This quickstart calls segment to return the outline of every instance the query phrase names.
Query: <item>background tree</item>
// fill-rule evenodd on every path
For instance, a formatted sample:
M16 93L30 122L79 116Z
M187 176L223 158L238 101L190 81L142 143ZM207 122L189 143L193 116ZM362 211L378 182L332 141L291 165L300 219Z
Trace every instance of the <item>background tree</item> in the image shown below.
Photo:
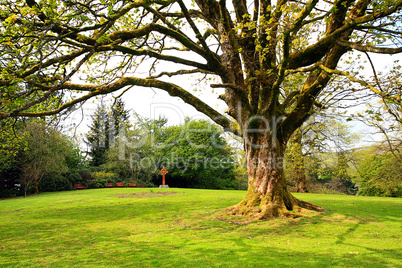
M295 181L295 188L296 192L309 192L307 185L306 175L305 168L305 156L302 149L302 131L300 128L294 132L289 142L286 151L285 158L286 164L285 173L288 179Z
M370 103L366 104L365 111L360 113L355 114L348 120L357 120L367 125L370 129L370 137L377 137L370 140L373 144L360 149L355 152L357 174L359 181L359 195L366 195L385 196L400 197L402 194L402 179L401 175L402 161L402 156L401 152L402 146L402 106L397 102L389 100L381 96L376 97ZM384 93L400 98L402 88L399 84L401 79L399 74L400 66L394 66L394 68L383 73L376 73L373 67L375 82Z
M123 100L117 97L111 107L111 114L113 129L113 135L114 139L119 136L121 128L125 128L129 121L129 110L125 110L125 104Z
M119 134L120 129L124 127L124 124L128 124L129 115L122 100L117 99L115 103L108 107L102 102L97 107L95 113L91 116L92 120L88 134L86 136L86 142L89 147L89 154L91 158L90 165L93 166L99 166L106 163L106 155L108 150Z
M88 153L91 158L90 163L91 166L100 166L106 162L106 153L110 145L110 128L108 112L103 102L99 105L98 105L95 112L91 117L92 120L88 134L86 136L86 142L89 147L89 151Z
M26 198L28 188L29 189L33 185L37 194L39 190L38 185L44 176L56 173L62 173L68 170L65 160L67 148L68 146L64 137L56 130L42 122L29 122L24 130L27 134L26 139L27 148L21 153L20 159L21 176L20 181L24 187L24 194Z
M285 174L290 185L294 187L296 192L305 192L310 187L314 191L329 187L336 192L349 193L345 187L338 187L334 189L333 185L344 185L343 182L352 188L351 177L339 176L339 167L343 167L344 172L349 172L348 166L354 160L351 153L354 148L358 140L358 136L350 132L350 127L340 122L343 118L342 114L337 114L330 111L323 111L313 115L309 120L304 123L302 127L295 131L288 143L285 156L286 164ZM307 182L310 184L307 188Z
M84 156L75 140L65 135L61 135L63 140L61 144L64 150L62 153L64 156L64 162L66 167L65 171L61 173L55 172L45 175L38 185L39 191L42 192L65 191L74 189L74 184L83 184L83 179L80 174L82 172L87 168L87 161Z
M185 124L179 127L175 126L166 128L166 133L167 139L165 139L160 155L164 161L158 165L160 167L164 165L169 169L168 177L170 185L182 187L218 189L231 189L236 188L234 169L235 160L233 156L233 152L227 143L221 132L215 125L205 120L194 120L186 119Z
M333 192L338 193L351 194L355 195L358 190L350 175L350 168L349 164L350 162L347 158L347 152L343 151L339 151L332 155L332 160L335 160L332 165L327 165L322 168L320 181L324 184L325 188Z
M107 160L104 166L105 171L116 173L122 181L133 182L154 186L153 181L158 174L158 162L162 156L160 152L160 146L169 135L166 128L167 119L163 117L156 119L150 119L142 117L134 112L135 121L131 124L125 126L124 130L109 149L107 153Z
M297 199L287 190L282 164L287 142L295 130L308 119L319 95L326 90L333 90L330 86L332 76L343 76L387 99L400 103L398 96L386 94L376 86L339 68L342 57L354 50L393 54L401 52L400 20L402 1L348 0L323 1L317 0L295 1L234 1L196 0L191 4L178 0L124 2L126 1L101 2L85 1L81 9L68 2L52 1L18 0L1 4L1 83L3 97L0 112L0 118L23 116L42 116L55 114L97 95L106 94L133 86L160 88L192 105L226 129L244 137L248 172L249 188L245 199L229 211L234 214L252 216L259 219L275 216L297 216L289 211L297 211L301 207L318 210L323 209ZM196 74L212 74L220 80L210 86L225 90L221 97L228 106L227 113L231 120L221 114L179 85L179 79L168 82L161 77ZM300 89L287 94L283 86L293 73L305 73ZM72 90L83 94L64 94L63 102L57 102L56 92ZM87 84L74 82L73 76L84 73ZM148 68L149 75L145 77L139 67ZM120 59L113 64L108 64L113 56ZM360 63L356 61L343 62L347 65ZM46 101L51 106L43 106ZM157 64L163 61L169 64Z
M71 190L74 183L80 183L81 179L77 172L84 167L84 160L79 148L72 139L62 134L58 128L52 124L41 121L35 121L27 119L18 121L8 125L10 128L2 128L2 136L4 143L0 152L1 157L0 168L0 197L10 197L20 195L26 195L29 190L33 187L36 193L39 191ZM21 185L23 188L21 192Z
M377 196L400 197L402 196L402 163L389 152L384 154L378 151L378 148L375 146L370 149L376 151L368 153L360 150L359 154L364 154L363 159L359 162L358 171L360 178L360 186L358 194L360 195Z
M117 140L116 144L108 150L108 160L105 165L106 169L138 183L144 183L150 185L160 185L161 180L159 170L164 166L169 170L168 179L170 186L177 187L204 188L219 189L236 188L234 170L235 166L233 154L222 133L213 123L203 120L191 120L187 118L184 125L174 126L166 126L167 119L162 117L153 120L137 116L137 122L126 132L125 136Z
M401 152L402 142L401 138L402 128L400 107L391 102L380 105L385 102L382 98L379 105L377 102L372 102L367 108L365 112L357 115L353 118L363 122L372 129L373 133L371 135L379 137L379 141L375 142L370 146L362 148L355 153L357 160L357 173L359 180L359 190L358 194L363 195L385 196L398 197L402 196L402 179L401 175L402 165L402 156Z
M14 194L15 190L15 187L18 183L17 178L18 170L17 166L18 160L18 153L23 150L26 146L25 139L24 135L21 135L22 122L19 122L12 119L7 119L0 122L0 197L8 197Z
M18 128L21 128L21 122L14 122L10 119L6 120L0 121L0 174L4 170L12 167L16 160L16 156L21 149L24 148L23 137L20 136L18 132Z

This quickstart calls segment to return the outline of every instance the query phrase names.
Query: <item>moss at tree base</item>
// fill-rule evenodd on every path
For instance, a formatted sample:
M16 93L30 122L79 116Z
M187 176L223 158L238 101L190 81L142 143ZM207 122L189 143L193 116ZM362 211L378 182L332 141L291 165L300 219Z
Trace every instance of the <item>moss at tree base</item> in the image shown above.
M279 217L287 217L296 218L305 216L305 214L309 214L314 211L324 211L325 209L321 207L298 199L289 193L285 194L282 198L270 198L269 194L263 196L258 193L253 193L249 191L245 198L239 203L226 209L226 214L244 217L257 220L261 220Z

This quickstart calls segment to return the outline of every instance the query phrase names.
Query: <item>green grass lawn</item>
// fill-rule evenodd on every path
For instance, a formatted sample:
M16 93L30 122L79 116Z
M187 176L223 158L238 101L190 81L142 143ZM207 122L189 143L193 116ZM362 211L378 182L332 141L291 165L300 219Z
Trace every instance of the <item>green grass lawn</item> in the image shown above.
M296 194L298 198L325 207L326 211L322 213L314 213L306 217L295 219L282 218L244 224L219 216L225 208L238 202L245 196L245 191L219 191L215 190L114 188L39 194L33 197L0 200L0 267L278 267L402 267L401 233L402 199L336 195Z

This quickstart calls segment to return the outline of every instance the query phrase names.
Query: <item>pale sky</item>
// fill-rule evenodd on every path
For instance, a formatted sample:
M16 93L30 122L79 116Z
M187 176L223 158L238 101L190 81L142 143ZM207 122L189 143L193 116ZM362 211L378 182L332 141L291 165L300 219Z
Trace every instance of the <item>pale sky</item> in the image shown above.
M176 125L183 124L185 116L194 119L208 119L208 117L202 113L198 112L195 108L181 100L180 98L171 96L165 91L155 88L133 87L122 96L126 109L131 111L130 116L133 111L144 117L152 119L156 119L160 116L165 116L168 120L168 125ZM95 112L97 106L101 101L102 96L98 98L89 100L83 105L83 108L76 111L67 118L63 124L67 125L77 124L79 126L73 130L80 137L89 130L88 126L91 122L90 116ZM196 88L205 90L202 94L200 91L194 92L195 95L218 111L223 114L227 106L223 101L218 99L219 94L224 93L210 88L204 83L198 84L189 82L187 77L181 76L175 78L175 83L179 79L184 79L178 83L186 89L192 89ZM104 96L103 99L108 106L112 103L112 96ZM118 96L121 92L115 92L113 96ZM134 120L133 115L130 120Z

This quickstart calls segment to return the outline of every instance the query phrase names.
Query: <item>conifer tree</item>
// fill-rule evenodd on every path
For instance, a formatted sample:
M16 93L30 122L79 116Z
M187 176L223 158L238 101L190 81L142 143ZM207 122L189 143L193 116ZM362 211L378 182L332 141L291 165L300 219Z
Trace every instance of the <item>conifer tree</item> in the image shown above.
M91 116L92 120L89 132L86 137L86 142L89 147L89 156L91 157L90 166L99 166L106 163L106 153L116 138L119 134L121 128L127 123L129 118L128 111L124 109L125 105L123 101L118 99L114 104L108 107L102 102L97 106L95 113Z

